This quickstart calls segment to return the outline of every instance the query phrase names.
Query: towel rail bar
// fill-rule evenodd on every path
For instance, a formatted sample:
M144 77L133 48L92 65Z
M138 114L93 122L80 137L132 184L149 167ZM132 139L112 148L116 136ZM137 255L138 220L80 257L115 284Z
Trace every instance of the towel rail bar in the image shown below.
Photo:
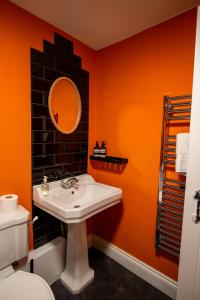
M192 95L190 94L186 95L182 95L174 96L173 97L171 96L164 96L169 100L174 100L187 99L191 99Z
M163 243L165 247L166 246L178 252L180 251L180 248L173 245L169 243L162 240L160 241L162 245Z
M178 241L174 240L176 239L171 239L171 238L164 236L166 235L161 235L160 237L162 241L165 240L171 242L171 243L176 245L179 246L180 246L180 240Z
M165 217L169 219L165 219L166 220L170 219L171 220L178 222L180 222L178 223L177 224L177 225L181 225L179 224L180 223L182 223L182 219L181 221L180 218L175 217L172 215L165 213L163 213L162 209L161 212L161 217Z
M163 180L166 181L179 184L182 185L186 186L185 185L185 181L177 180L165 177L163 177Z
M181 230L182 226L183 225L178 224L175 222L170 221L166 219L164 219L161 217L160 216L160 220L164 222L165 223L175 226L175 228L180 228Z
M169 116L171 117L167 116L166 119L169 120L190 120L190 116Z
M170 231L175 233L181 236L181 229L176 228L172 227L167 224L165 224L161 223L161 230L162 228L165 229L170 230Z
M171 185L163 183L163 187L166 188L177 190L182 192L182 193L186 192L184 190L176 186Z
M171 213L182 217L182 212L178 212L178 211L166 208L163 206L161 208L161 212L162 210L165 211L170 212Z
M183 211L183 206L178 205L170 203L164 202L161 203L161 208L164 206L169 206L167 207L175 208L179 210Z
M176 193L172 191L167 190L163 190L163 194L165 194L166 196L166 194L175 196L176 197L183 197L184 199L184 194L182 193Z
M160 245L160 247L159 248L165 252L166 252L172 255L173 256L177 257L178 259L179 257L179 253L173 252L175 251L169 250L169 249L165 247Z
M166 196L166 195L162 197L162 200L166 200L171 201L176 203L181 204L183 205L184 203L184 199L180 200L182 199L176 199L172 197Z
M181 236L178 236L168 231L162 230L161 228L160 232L162 235L166 235L165 234L174 238L180 241L181 241Z
M169 152L176 152L176 149L174 148L165 147L164 150L164 151Z
M171 107L174 107L179 106L177 107L184 106L191 106L191 102L178 102L176 103L170 103Z

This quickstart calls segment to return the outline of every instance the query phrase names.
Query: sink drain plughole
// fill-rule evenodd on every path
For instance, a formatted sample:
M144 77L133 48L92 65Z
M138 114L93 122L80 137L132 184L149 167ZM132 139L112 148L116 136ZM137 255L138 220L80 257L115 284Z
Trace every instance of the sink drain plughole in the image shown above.
M72 207L76 208L80 208L80 205L75 205Z

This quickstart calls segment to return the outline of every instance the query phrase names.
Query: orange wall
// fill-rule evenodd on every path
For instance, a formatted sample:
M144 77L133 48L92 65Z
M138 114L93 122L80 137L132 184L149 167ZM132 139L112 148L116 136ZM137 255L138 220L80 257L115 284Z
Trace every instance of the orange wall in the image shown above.
M31 109L30 86L30 46L42 51L42 46L43 40L53 41L53 33L56 31L74 42L75 54L82 56L83 67L90 72L90 100L93 104L94 92L94 56L95 52L81 43L55 28L5 0L1 0L0 9L0 35L1 39L0 56L0 89L1 93L0 102L1 104L0 129L0 194L9 193L15 193L19 195L19 202L31 211L31 195L32 191L31 176ZM90 111L92 114L93 108L92 103Z
M129 161L127 166L122 174L96 169L90 165L89 171L98 181L121 187L123 191L122 205L108 210L94 217L94 232L98 235L109 241L174 279L177 279L177 264L164 256L156 256L155 249L155 235L159 166L163 95L169 94L174 95L191 93L193 68L196 10L188 12L105 49L97 52L97 86L96 109L93 121L95 132L95 138L92 142L94 146L95 140L107 140L108 155L128 157Z
M90 164L89 171L99 181L122 187L124 192L122 205L108 210L93 218L94 232L171 277L176 279L177 271L177 264L164 257L156 257L154 248L156 215L161 124L162 118L162 97L166 94L181 94L191 92L196 11L194 10L155 27L117 44L96 52L64 33L19 8L5 0L1 0L0 21L0 34L1 38L0 57L0 89L1 93L0 142L0 194L9 193L19 193L20 202L31 211L31 125L30 72L30 47L42 50L42 44L43 38L53 42L53 33L57 31L74 42L75 53L82 57L83 67L90 72L90 108L89 149L91 154L95 140L108 140L108 154L129 157L129 162L123 173L119 174L95 169Z

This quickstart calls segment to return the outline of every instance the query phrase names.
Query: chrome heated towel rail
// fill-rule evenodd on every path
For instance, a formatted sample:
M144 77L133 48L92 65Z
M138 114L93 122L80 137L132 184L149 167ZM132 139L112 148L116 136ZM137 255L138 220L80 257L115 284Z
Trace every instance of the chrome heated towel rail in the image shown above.
M175 257L179 257L181 237L182 224L185 189L185 176L176 173L175 170L176 148L176 134L180 132L189 132L191 105L191 95L184 95L182 96L165 96L163 100L163 116L162 139L161 144L160 167L158 198L157 218L156 235L156 247L159 252L163 251Z

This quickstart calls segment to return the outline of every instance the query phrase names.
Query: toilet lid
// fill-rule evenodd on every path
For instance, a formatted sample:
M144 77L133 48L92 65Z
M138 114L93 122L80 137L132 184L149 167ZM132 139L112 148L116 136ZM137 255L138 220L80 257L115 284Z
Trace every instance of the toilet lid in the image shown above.
M0 281L0 299L5 300L18 300L16 299L25 300L55 300L54 296L51 289L44 279L43 279L39 276L34 274L22 271L17 271L8 277Z

